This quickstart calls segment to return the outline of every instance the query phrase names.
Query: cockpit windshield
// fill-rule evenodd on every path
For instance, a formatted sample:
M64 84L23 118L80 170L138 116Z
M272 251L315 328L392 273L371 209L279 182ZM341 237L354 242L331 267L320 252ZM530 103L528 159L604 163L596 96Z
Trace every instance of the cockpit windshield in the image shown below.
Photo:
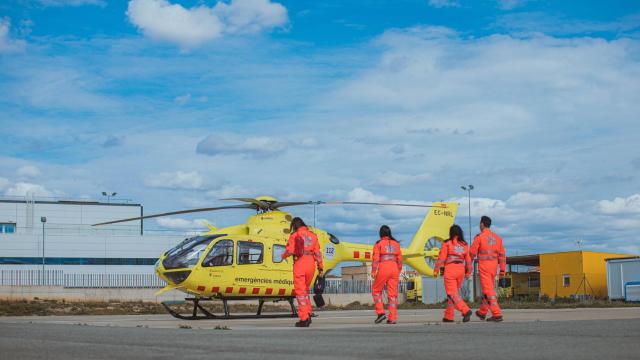
M187 268L191 268L195 266L203 252L213 239L223 236L221 235L205 236L198 236L186 239L176 246L167 252L165 259L163 261L163 265L165 269Z

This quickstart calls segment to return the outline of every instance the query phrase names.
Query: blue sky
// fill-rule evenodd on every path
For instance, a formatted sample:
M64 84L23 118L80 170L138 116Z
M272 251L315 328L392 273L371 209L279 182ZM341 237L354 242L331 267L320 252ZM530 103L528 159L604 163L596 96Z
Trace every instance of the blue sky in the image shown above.
M480 215L489 214L507 242L509 253L575 249L579 238L587 249L640 253L640 150L637 141L640 130L640 4L636 1L546 1L524 0L322 1L232 0L227 2L146 0L115 1L83 0L2 1L0 13L0 194L98 198L106 189L144 204L146 213L219 204L222 197L270 194L286 200L334 199L427 202L434 200L462 201L458 222L466 226L466 198L459 185L474 183L472 206L474 229ZM397 209L326 208L318 209L318 224L344 238L372 243L380 223L388 223L406 240L420 223L420 212ZM147 228L193 228L203 217L220 226L241 222L244 215L220 213L149 221ZM299 208L296 213L309 218L311 209Z

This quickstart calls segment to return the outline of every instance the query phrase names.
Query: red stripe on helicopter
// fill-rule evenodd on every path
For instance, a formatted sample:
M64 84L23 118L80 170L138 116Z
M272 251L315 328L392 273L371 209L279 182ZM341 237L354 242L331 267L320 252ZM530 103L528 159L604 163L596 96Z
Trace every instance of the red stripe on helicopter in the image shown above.
M285 294L286 290L284 289L279 289L278 295L282 295L281 296Z
M245 294L247 289L243 287L242 286L239 290L240 295L241 294Z
M219 287L212 287L212 293L218 293L220 289Z
M273 288L267 288L265 294L267 295L271 295L273 292Z
M365 259L370 259L371 257L371 253L369 252L365 252Z
M291 292L291 295L295 295L295 290L294 288Z
M198 286L197 289L199 291L205 291L206 287L204 286Z
M229 293L233 292L233 287L228 287L225 289L225 293Z
M360 257L360 252L358 251L354 251L353 256L353 257L357 259L358 258Z
M252 294L256 295L254 294L259 294L260 289L258 288L253 288L252 293Z

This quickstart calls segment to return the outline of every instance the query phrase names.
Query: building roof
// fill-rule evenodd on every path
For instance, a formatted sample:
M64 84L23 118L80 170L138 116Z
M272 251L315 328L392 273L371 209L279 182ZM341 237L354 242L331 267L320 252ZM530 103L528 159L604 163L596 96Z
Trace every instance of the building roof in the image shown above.
M606 258L605 261L623 260L629 260L636 259L640 259L640 256L636 256L638 255L634 256L621 257L613 258Z
M530 255L508 256L506 262L510 265L518 265L531 266L535 267L536 266L540 266L540 259L539 254L533 254L531 255Z

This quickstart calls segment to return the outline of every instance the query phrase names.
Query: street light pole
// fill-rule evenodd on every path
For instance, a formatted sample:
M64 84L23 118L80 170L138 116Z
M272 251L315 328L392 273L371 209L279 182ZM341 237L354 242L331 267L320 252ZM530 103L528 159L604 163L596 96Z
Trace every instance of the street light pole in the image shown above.
M42 270L41 281L41 285L44 285L45 273L45 224L47 220L46 217L41 217L42 229Z
M471 218L471 201L470 203L471 196L471 192L474 188L474 186L470 184L467 186L461 186L461 189L468 192L468 222L469 230L467 238L470 245L473 240L471 235L472 231ZM473 269L473 293L475 297L477 283L477 261L474 260Z
M104 192L103 190L102 195L107 197L107 203L110 203L110 198L114 197L118 194L115 192Z

